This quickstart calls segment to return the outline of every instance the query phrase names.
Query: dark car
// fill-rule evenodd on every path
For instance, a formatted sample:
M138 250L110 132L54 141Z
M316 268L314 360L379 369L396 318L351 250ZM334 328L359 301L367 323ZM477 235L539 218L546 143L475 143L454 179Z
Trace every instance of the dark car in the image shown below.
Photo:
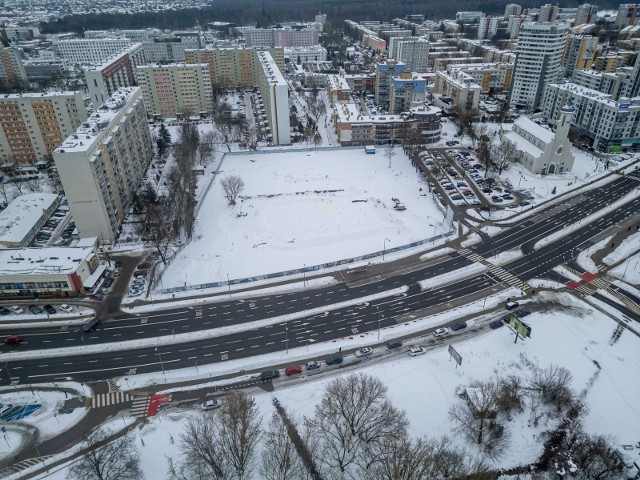
M103 287L108 288L114 283L114 279L112 278L107 278L103 283Z
M115 267L119 268L122 267L122 262L120 261L116 261L115 263Z
M269 381L280 376L280 374L279 370L269 370L261 373L260 377L262 382L263 381Z
M45 305L44 308L45 312L49 314L54 314L56 313L56 309L51 305Z
M11 312L7 308L0 306L0 315L9 315Z
M6 338L5 337L4 343L7 344L18 344L22 342L22 337L18 335L11 335Z
M43 309L36 305L30 305L28 308L29 311L34 314L39 314L43 313Z
M508 310L513 310L518 308L519 307L519 303L517 302L512 302L510 301L505 304L505 309Z
M326 357L325 361L327 365L331 365L340 364L343 362L343 357L339 354L333 354Z
M489 325L491 329L497 329L503 326L505 324L500 320L496 320L492 322Z
M83 326L83 330L86 334L87 333L91 332L95 327L101 323L101 320L97 317L95 317L91 319Z
M450 327L452 331L458 331L463 329L467 327L467 324L464 322L458 322Z
M515 314L520 318L522 318L528 316L532 314L532 311L528 310L520 310Z
M392 340L388 342L387 343L387 348L390 349L396 349L402 347L403 343L401 340Z

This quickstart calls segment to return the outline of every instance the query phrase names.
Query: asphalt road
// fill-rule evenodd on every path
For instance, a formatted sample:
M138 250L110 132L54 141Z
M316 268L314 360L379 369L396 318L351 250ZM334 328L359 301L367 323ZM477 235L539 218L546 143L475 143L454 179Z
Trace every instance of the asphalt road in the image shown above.
M461 298L491 287L504 288L503 280L489 271L438 288L421 291L416 282L447 272L467 267L473 262L461 254L453 253L440 261L412 272L353 287L343 284L313 290L234 301L225 301L192 308L172 308L142 316L123 316L108 320L96 332L84 334L78 329L67 330L46 328L25 329L21 334L26 338L19 350L42 350L85 345L105 345L99 353L66 355L62 357L50 357L45 353L41 359L9 361L1 353L0 385L11 380L26 384L71 378L80 381L103 379L134 373L144 373L207 364L279 351L315 343L364 332L395 324L397 319L410 314L446 307ZM558 205L546 208L513 227L468 249L488 259L496 253L522 247L525 256L502 267L522 281L537 277L576 256L580 249L587 247L594 236L632 216L638 221L639 200L633 200L598 219L537 250L533 250L534 243L577 222L621 198L640 184L637 180L621 176L603 187L576 196ZM297 318L258 327L253 322L297 313ZM232 327L227 334L208 339L206 330L220 327ZM160 336L174 336L175 344L156 346L151 339ZM145 339L146 345L134 348L120 342ZM384 292L404 286L409 288L406 293L389 295ZM322 309L341 302L353 302L349 305L329 310ZM366 302L358 299L376 294L385 296ZM310 309L321 309L313 315L304 314ZM194 335L186 340L185 333Z

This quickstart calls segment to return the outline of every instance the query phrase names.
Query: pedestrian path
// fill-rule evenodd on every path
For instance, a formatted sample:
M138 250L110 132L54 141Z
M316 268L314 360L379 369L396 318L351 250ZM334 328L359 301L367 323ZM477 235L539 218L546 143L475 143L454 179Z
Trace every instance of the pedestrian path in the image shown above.
M467 258L477 263L479 263L488 267L488 271L500 280L510 286L523 290L523 291L532 287L508 271L500 266L493 264L480 255L467 249L458 250L458 252Z
M99 408L108 406L128 402L133 398L129 394L122 392L110 392L112 393L99 394L95 395L92 399L92 408Z
M149 404L149 397L144 397L134 397L130 412L133 417L143 417L147 415Z
M46 465L46 461L53 456L51 454L46 456L40 457L27 459L16 463L7 468L0 471L0 478L4 478L8 476L22 471L38 464L42 465Z

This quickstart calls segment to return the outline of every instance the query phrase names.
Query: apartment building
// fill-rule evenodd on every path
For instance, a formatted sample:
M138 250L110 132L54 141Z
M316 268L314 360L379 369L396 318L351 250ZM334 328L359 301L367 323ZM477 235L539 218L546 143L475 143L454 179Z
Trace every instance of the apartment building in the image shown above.
M118 90L53 153L54 158L72 214L81 237L98 237L102 243L114 241L153 155L153 147L140 87L125 87Z
M284 47L284 57L289 59L289 62L294 63L303 63L323 61L327 60L327 49L319 45L313 45L315 46L295 47Z
M284 49L280 47L276 48L247 48L236 46L232 47L190 50L185 51L186 64L195 64L205 63L208 67L211 83L229 88L251 88L257 86L261 68L257 53L264 50L269 53L282 73L284 69Z
M100 39L81 39L65 40L59 41L56 45L59 55L72 64L92 64L101 63L116 54L118 54L129 48L132 44L131 40L124 38L102 38Z
M389 113L394 114L398 114L409 111L411 108L416 107L424 103L425 99L426 85L425 79L418 75L415 75L410 72L402 72L399 77L391 78L389 82Z
M319 44L319 30L314 28L265 28L263 29L255 28L245 30L246 43L247 47L284 47L311 46Z
M478 25L477 39L481 40L486 39L491 39L497 32L499 24L501 18L493 16L488 16L480 18Z
M16 48L0 48L0 88L12 88L16 86L21 86L27 84L27 75L23 63L21 50Z
M436 72L435 81L433 91L433 99L435 105L450 113L456 108L466 111L474 110L478 109L482 87L476 83L474 78L461 70L452 69L452 72Z
M639 4L619 4L618 10L616 18L613 24L623 27L634 25L638 23L639 8Z
M545 4L539 8L538 21L540 23L552 22L551 23L555 22L558 18L561 8L557 5Z
M572 130L580 136L583 143L590 143L593 148L603 152L615 152L628 149L636 150L640 148L640 98L614 100L611 95L571 83L550 84L546 90L543 108L544 117L551 120L557 118L564 105L571 104L575 111L572 120Z
M520 29L522 25L526 20L526 16L517 15L513 15L508 18L507 27L507 34L510 39L514 39L518 36Z
M145 55L142 44L138 43L133 45L125 51L112 57L100 65L92 66L87 66L84 70L88 89L91 102L96 109L100 106L120 87L133 86L137 85L136 76L136 67L146 65Z
M479 23L480 19L486 16L485 12L479 11L462 11L456 13L455 21L463 23Z
M352 90L346 78L341 75L327 75L326 86L329 100L332 105L338 103L346 103L352 101L351 96Z
M40 161L50 161L52 153L62 142L69 135L87 118L87 112L80 93L70 92L51 92L46 94L38 93L0 95L0 163L34 164Z
M506 63L473 63L469 64L454 64L448 65L446 69L450 74L454 71L460 71L472 78L475 83L481 86L481 93L502 93L509 90L511 83L514 65Z
M579 5L577 8L574 24L577 26L585 24L594 23L596 18L596 15L598 10L598 6L584 3L586 4Z
M203 47L199 32L174 32L173 34L167 35L160 35L142 42L146 61L149 63L164 63L171 62L182 63L186 61L185 54L185 50L198 49Z
M271 54L267 51L259 51L256 53L260 68L258 82L259 89L266 108L266 113L270 128L273 144L286 145L291 143L291 129L289 115L290 113L289 108L288 85Z
M142 89L146 109L149 117L170 118L180 117L185 114L196 115L205 113L209 114L213 112L213 93L208 64L200 64L178 64L141 66L136 68L136 77L139 85Z
M511 16L519 16L522 12L522 6L518 4L507 4L505 7L505 11L504 16L505 20Z
M397 77L408 69L403 62L399 62L391 59L387 59L382 63L377 63L375 67L375 81L374 92L376 104L385 107L389 101L389 83L391 78Z
M352 90L356 93L369 92L373 92L375 88L375 76L370 74L353 74L351 75L346 75L345 78L348 84Z
M387 51L387 42L378 36L377 32L365 26L351 20L345 20L344 25L346 33L352 37L360 41L364 46L376 51L383 53Z
M4 33L4 34L9 42L13 42L30 41L40 36L40 32L37 27L29 26L7 25L0 29L0 33Z
M66 71L66 60L62 59L54 60L31 59L23 62L27 77L29 82L45 81L49 81L53 79L58 79L62 78Z
M561 78L563 73L561 60L565 45L565 39L569 28L569 24L535 23L524 23L521 29L515 49L516 57L512 85L510 95L510 106L527 108L533 110L537 109L542 99L544 88L550 83L555 83Z
M598 45L598 38L593 36L568 34L566 38L564 50L561 61L565 77L571 77L575 69L591 69L596 56Z
M425 39L421 37L411 37L407 38L399 37L392 37L389 42L388 57L406 64L408 70L415 72L425 72L429 70L428 57L430 43Z

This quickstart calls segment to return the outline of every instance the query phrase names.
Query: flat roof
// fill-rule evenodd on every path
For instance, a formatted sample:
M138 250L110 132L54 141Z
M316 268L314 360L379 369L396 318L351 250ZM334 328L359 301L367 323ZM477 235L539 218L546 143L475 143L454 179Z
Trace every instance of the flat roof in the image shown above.
M30 93L8 94L4 94L0 95L0 103L4 100L8 100L12 101L24 98L30 99L39 98L48 99L52 99L56 97L72 97L78 94L80 92L66 91L57 91L59 92L37 93Z
M267 79L270 84L287 85L287 84L275 61L272 56L268 51L258 51L257 53L259 61Z
M4 211L0 212L0 242L13 243L20 243L27 235L42 216L44 211L50 208L58 200L58 195L49 193L30 193L15 198L7 207Z
M92 248L88 247L49 247L47 248L21 248L0 250L0 275L7 275L61 274L69 274L75 272L82 261L90 259L95 254Z

